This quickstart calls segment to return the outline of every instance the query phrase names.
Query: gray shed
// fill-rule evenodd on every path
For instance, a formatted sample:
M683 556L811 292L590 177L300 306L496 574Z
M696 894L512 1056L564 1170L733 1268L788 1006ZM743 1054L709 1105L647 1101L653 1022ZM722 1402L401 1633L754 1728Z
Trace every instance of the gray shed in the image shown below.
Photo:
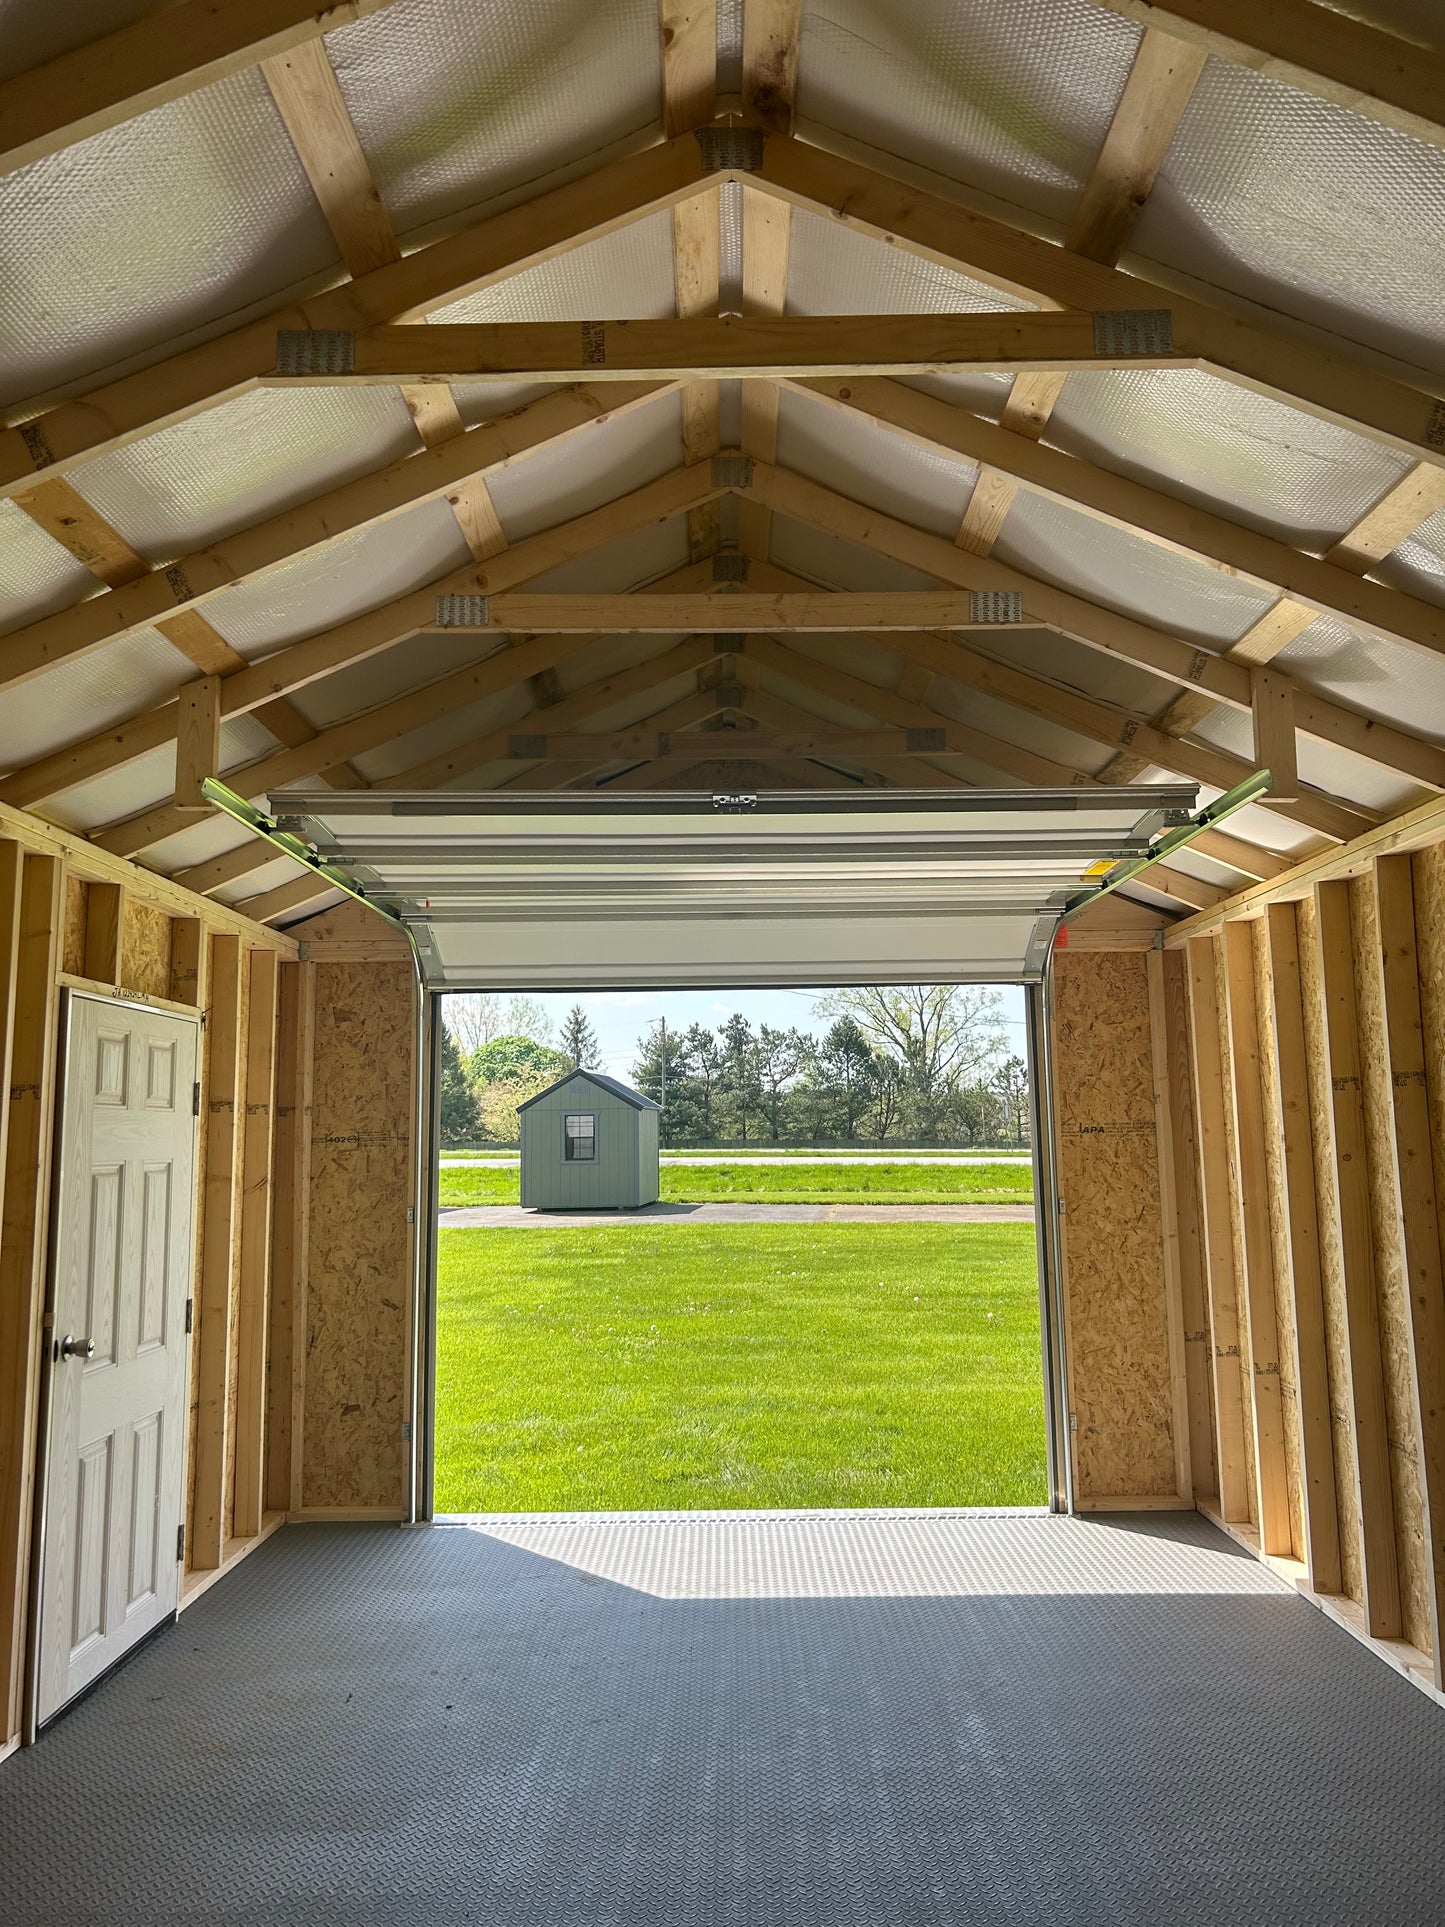
M576 1069L520 1106L521 1205L525 1208L548 1210L633 1209L658 1201L660 1189L659 1108L653 1101L615 1079L593 1071Z

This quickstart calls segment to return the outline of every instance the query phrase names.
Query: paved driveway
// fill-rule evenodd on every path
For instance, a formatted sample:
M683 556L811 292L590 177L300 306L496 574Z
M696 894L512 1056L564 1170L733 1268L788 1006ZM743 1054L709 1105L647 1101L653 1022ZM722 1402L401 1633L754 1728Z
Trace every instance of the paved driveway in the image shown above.
M864 1223L878 1225L898 1223L976 1223L1033 1222L1033 1204L983 1204L780 1204L727 1202L661 1203L634 1210L592 1211L537 1211L513 1205L440 1209L437 1222L445 1228L567 1228L592 1225L627 1225L637 1222L723 1224L748 1223Z

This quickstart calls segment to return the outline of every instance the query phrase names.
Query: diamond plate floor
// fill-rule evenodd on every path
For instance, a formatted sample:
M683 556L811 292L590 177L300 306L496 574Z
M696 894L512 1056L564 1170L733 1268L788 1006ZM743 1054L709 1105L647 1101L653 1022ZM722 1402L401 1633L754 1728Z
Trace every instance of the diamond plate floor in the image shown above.
M769 1515L480 1520L423 1531L357 1527L286 1528L31 1749L0 1765L0 1919L7 1923L248 1923L255 1927L483 1927L1013 1927L1210 1927L1231 1923L1437 1927L1445 1912L1445 1714L1192 1514L1070 1521L1035 1515Z

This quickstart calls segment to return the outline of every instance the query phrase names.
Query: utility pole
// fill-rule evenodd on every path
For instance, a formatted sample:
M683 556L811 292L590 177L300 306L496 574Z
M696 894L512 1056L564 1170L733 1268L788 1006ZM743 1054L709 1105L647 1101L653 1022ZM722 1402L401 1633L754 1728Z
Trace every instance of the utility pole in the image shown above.
M666 1059L667 1037L666 1021L665 1016L659 1019L661 1034L661 1046L660 1061L661 1065L660 1080L660 1107L665 1109L666 1097Z

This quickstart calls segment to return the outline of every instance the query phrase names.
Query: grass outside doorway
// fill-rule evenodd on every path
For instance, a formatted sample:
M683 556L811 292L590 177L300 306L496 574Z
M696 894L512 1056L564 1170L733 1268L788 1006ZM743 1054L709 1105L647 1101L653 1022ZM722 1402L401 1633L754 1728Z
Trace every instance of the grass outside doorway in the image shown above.
M1038 1307L1033 1226L835 1225L640 1226L440 1232L438 1299L437 1507L440 1512L1043 1504L1046 1492Z
M661 1199L666 1202L853 1203L951 1203L1027 1204L1033 1196L1032 1168L1028 1162L969 1165L821 1164L794 1167L733 1164L671 1166L664 1161L661 1172ZM519 1202L519 1167L441 1167L439 1201L442 1208L511 1204Z

